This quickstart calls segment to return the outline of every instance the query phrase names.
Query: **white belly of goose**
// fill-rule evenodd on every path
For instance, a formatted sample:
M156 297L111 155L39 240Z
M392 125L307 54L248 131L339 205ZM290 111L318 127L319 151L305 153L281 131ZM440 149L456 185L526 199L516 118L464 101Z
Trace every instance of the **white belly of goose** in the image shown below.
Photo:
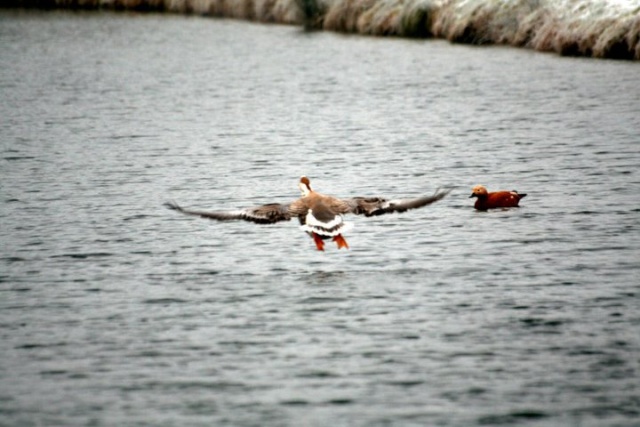
M305 223L300 228L304 231L317 234L323 236L333 237L345 232L353 228L353 224L351 222L347 222L343 220L342 216L338 215L334 216L332 220L326 222L318 220L313 214L313 210L310 208L305 217Z

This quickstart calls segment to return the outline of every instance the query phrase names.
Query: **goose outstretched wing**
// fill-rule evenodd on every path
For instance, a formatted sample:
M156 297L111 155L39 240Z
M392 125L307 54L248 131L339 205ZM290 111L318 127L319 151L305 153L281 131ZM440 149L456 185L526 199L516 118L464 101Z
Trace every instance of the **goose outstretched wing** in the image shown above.
M282 221L287 221L291 219L292 215L289 208L291 205L275 203L254 207L230 211L204 211L184 209L175 202L168 202L163 205L169 208L187 215L198 216L204 218L220 221L225 221L242 220L262 224L271 224Z
M452 189L446 189L442 190L438 189L433 195L409 199L394 199L390 200L380 197L356 197L344 200L348 205L351 213L358 215L363 215L367 217L381 215L396 212L400 213L409 210L423 207L443 199Z

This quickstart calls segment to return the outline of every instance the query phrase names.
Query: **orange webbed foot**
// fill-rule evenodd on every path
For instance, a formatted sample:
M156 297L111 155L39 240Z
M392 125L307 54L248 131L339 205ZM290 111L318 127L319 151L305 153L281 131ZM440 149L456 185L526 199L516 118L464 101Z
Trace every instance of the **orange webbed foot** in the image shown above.
M337 234L339 235L333 237L333 241L334 241L337 243L338 249L344 248L349 249L349 247L346 241L342 235L341 234Z
M320 251L324 251L324 243L322 239L316 234L315 233L311 233L314 241L318 250Z

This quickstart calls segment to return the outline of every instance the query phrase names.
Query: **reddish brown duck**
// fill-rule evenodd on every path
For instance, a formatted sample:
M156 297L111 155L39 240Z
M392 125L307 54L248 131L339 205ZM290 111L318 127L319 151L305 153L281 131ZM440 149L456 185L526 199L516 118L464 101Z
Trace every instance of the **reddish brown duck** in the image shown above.
M517 207L519 206L519 201L528 194L521 194L514 190L512 191L504 191L488 192L486 188L481 185L477 185L472 189L472 193L469 198L477 197L474 207L478 210L485 210L498 208Z

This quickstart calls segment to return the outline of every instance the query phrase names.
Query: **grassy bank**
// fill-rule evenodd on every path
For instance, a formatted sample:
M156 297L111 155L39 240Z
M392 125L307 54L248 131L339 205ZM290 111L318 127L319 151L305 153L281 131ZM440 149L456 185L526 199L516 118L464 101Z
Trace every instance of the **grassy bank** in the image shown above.
M380 36L427 37L443 38L455 43L477 44L502 44L573 56L640 60L640 0L372 0L5 0L4 7L132 10L195 14L281 24L302 25L309 29L315 29Z

